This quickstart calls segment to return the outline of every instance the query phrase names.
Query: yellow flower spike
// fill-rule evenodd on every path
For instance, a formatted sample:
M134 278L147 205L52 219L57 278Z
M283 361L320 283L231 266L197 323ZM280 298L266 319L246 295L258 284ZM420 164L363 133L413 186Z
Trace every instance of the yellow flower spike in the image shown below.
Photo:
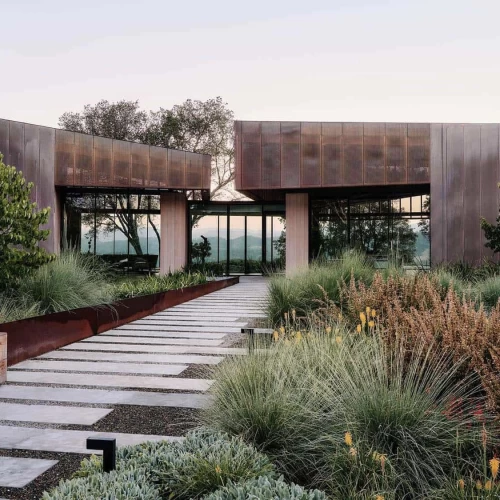
M496 480L499 470L500 465L500 461L498 458L494 457L489 462L493 479L494 480Z
M220 466L218 464L215 468L215 470L217 474L221 474L222 470Z
M384 500L384 496L380 495L376 495L375 500Z
M335 338L337 344L341 344L342 342L342 337L340 336L336 336L336 340Z
M302 335L300 331L299 330L296 334L295 340L296 338L296 343L299 343L302 339Z
M359 316L360 316L361 323L364 325L366 322L366 316L364 312L361 312Z
M277 331L274 331L273 334L273 339L276 343L279 339L279 335Z
M372 309L371 314L372 318L375 318L377 314L376 315L376 310L374 309Z
M339 321L342 321L343 317L342 313L339 313L338 316Z
M477 480L476 485L476 489L478 490L482 490L483 487L481 481L479 480Z
M465 488L465 481L462 479L461 478L458 482L458 485L461 490L464 490Z
M285 328L282 326L281 325L280 329L279 329L281 334L283 335L285 332Z
M367 306L366 309L366 315L369 316L371 311L371 308Z
M332 330L330 326L327 326L325 330L327 334L330 334Z
M296 311L294 308L292 311L292 318L295 322L296 315Z
M373 322L372 320L368 322L368 326L371 328L374 328L375 325L374 320Z
M492 487L492 482L493 481L489 480L485 483L484 489L488 491L491 491Z
M354 457L357 455L357 450L353 447L352 446L349 450L349 454Z
M361 333L362 327L359 323L356 328L357 332L360 333Z
M344 440L346 445L350 447L352 447L353 442L352 440L352 436L350 432L346 432L345 435Z

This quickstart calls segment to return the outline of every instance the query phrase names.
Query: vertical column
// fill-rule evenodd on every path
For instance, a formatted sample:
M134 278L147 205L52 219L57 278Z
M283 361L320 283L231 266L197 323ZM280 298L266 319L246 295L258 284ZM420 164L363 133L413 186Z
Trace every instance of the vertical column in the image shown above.
M299 269L308 265L309 259L309 195L306 193L286 193L286 271L288 275L292 274Z
M160 273L166 274L180 270L187 264L187 202L185 193L167 192L163 192L160 196L161 228Z
M0 384L5 383L7 379L7 333L0 333Z

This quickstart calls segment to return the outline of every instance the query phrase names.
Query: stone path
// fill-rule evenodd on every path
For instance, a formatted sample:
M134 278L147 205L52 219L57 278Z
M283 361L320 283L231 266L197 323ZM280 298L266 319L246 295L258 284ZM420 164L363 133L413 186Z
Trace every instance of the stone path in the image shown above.
M262 317L267 284L265 279L260 277L242 277L239 284L174 307L112 330L15 365L8 370L7 384L0 386L0 451L5 456L7 450L30 450L31 458L0 456L0 495L9 496L4 488L21 488L55 465L57 461L44 459L36 453L59 452L85 454L98 452L85 449L86 438L93 436L114 436L119 446L138 443L148 440L177 440L181 437L148 434L148 421L142 422L145 433L95 432L94 427L103 419L109 419L118 408L126 407L129 414L133 416L134 408L170 408L199 409L208 403L210 396L206 393L213 381L197 377L195 369L220 363L226 355L245 355L245 349L231 347L243 327L247 325L249 319Z

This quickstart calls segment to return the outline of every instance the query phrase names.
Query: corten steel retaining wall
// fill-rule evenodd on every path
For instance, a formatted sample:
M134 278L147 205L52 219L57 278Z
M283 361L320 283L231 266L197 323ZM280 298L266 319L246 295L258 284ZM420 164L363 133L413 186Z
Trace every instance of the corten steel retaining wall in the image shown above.
M114 303L109 307L105 306L96 308L88 307L57 313L50 314L8 323L0 324L0 330L8 334L8 343L7 364L10 366L30 358L38 356L74 342L90 337L163 310L238 283L240 277L232 277L186 288L121 300Z

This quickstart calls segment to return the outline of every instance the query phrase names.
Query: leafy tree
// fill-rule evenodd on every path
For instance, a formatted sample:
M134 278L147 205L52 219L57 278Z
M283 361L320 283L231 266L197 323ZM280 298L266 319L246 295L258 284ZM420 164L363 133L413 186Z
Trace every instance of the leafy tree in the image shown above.
M492 249L495 253L500 252L500 213L496 219L496 225L488 222L484 217L482 217L480 223L487 241L488 242L484 245L488 248ZM500 189L500 182L498 186Z
M31 270L51 260L52 256L38 246L38 242L47 240L50 231L41 229L40 226L48 222L50 208L38 210L36 203L32 203L30 197L33 183L27 183L22 173L17 171L15 167L3 164L3 155L0 153L0 288L6 288L13 285L15 281L25 275Z
M192 256L192 260L203 265L205 264L205 259L211 255L211 244L206 236L201 235L202 242L193 243L191 250Z

